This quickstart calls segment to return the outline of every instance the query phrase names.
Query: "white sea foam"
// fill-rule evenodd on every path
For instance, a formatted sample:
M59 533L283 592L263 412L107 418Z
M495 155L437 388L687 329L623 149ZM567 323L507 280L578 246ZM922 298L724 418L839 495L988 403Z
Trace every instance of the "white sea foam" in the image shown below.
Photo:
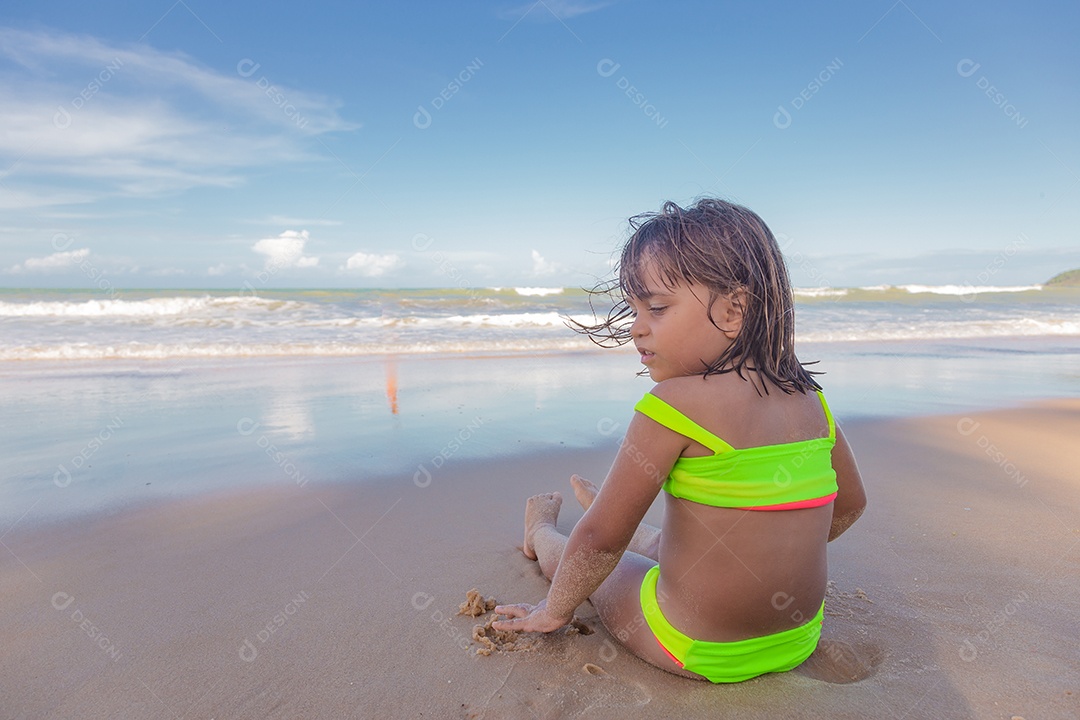
M523 296L541 296L558 295L564 293L564 288L560 287L515 287L514 289L517 294Z
M239 292L137 291L115 299L83 292L5 290L0 295L0 360L35 360L197 357L247 357L283 355L355 355L490 352L539 352L592 346L588 339L565 327L567 319L589 326L601 323L608 309L597 306L598 319L590 309L589 296L569 291L550 295L516 296L510 287L464 294L457 289L407 290L269 291L258 297ZM804 342L832 342L1026 336L1080 336L1080 311L1069 297L1037 291L1038 286L983 287L911 285L868 288L796 288L800 301L798 339ZM949 292L966 302L947 302Z
M460 315L443 318L432 319L425 321L434 324L446 326L481 326L510 328L529 327L554 327L563 325L563 319L556 311L546 313L517 313Z
M563 314L556 312L546 312L544 313L515 313L458 315L443 317L415 317L393 318L393 325L410 325L428 328L493 328L516 329L539 328L564 328L566 319L588 324L594 324L599 321L593 315L573 314Z
M954 285L933 286L911 284L896 286L901 289L913 294L925 293L947 295L961 295L965 296L979 294L1024 292L1042 290L1042 285L1012 286L988 286Z
M794 288L793 292L796 297L812 298L849 296L853 290L869 293L905 292L909 294L930 294L960 296L971 296L979 294L1006 293L1037 291L1042 289L1042 285L1008 286L998 286L948 285L927 285L915 284L895 285L882 284L884 285L866 286L851 288L817 287L803 288Z
M292 309L303 305L295 301L274 300L256 297L234 296L206 297L165 297L140 300L88 300L80 302L52 301L22 303L0 302L0 317L153 317L200 314L212 310L258 309L269 310L284 308Z
M849 291L845 288L816 287L810 288L794 288L793 292L796 297L807 297L811 298L824 297L841 297L847 295Z
M0 346L0 361L141 359L148 360L164 360L172 358L232 358L290 356L367 356L389 354L430 354L548 352L590 349L595 347L587 338L570 334L499 335L497 330L486 337L453 333L448 337L434 337L421 332L413 337L404 336L399 340L384 335L367 342L331 340L326 341L268 342L183 342L151 343L135 341L110 343L69 342ZM799 341L813 343L971 339L1016 336L1080 336L1080 319L1051 318L1043 319L1020 318L1006 321L948 322L930 322L912 325L888 324L869 328L864 325L850 324L832 329L799 333Z
M873 327L854 325L827 331L811 331L798 334L799 342L834 342L908 340L967 339L1020 336L1057 336L1080 335L1080 320L1059 318L1034 319L1030 318L966 322L929 322L910 325L896 324L890 325L886 324Z
M550 352L597 349L595 345L583 337L535 340L515 339L500 340L436 341L405 343L374 343L368 344L333 342L325 343L259 343L207 344L189 343L155 344L133 343L113 345L98 345L87 343L69 343L53 346L32 346L0 347L0 361L83 360L163 360L179 358L231 358L323 356L327 357L388 355Z

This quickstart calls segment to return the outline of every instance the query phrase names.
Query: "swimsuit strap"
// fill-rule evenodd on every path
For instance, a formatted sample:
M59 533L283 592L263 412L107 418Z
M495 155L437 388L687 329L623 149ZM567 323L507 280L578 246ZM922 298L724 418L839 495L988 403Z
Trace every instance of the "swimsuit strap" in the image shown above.
M819 390L817 392L827 420L829 429L829 438L835 440L836 435L835 430L835 423L834 418L826 401L823 391Z
M716 453L729 452L735 450L730 444L706 430L669 404L651 393L647 393L633 408L662 425L701 444ZM817 393L827 420L829 431L829 439L836 440L835 420L822 391L818 389Z
M735 450L729 444L691 420L678 410L663 400L648 392L635 406L634 409L662 425L701 444L717 454Z

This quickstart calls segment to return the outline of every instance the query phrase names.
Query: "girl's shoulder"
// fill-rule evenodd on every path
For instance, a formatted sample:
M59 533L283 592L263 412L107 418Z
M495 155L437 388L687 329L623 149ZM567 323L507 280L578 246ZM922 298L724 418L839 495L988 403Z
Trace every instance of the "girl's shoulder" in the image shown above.
M753 382L734 373L720 375L676 377L659 382L650 392L711 433L721 438L734 447L750 447L785 443L817 437L828 430L822 404L815 393L785 393L778 388L772 388L768 394L760 394Z
M658 383L650 390L650 394L655 395L670 405L685 411L698 407L714 407L718 404L728 404L741 401L745 388L750 384L733 373L727 373L722 375L712 375L707 377L700 375L669 378Z

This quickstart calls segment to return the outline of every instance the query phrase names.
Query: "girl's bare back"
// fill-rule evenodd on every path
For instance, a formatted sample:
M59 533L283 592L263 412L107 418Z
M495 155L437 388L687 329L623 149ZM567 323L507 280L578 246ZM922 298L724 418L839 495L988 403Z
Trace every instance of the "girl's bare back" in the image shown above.
M667 495L658 559L663 569L656 592L667 619L689 635L707 641L727 641L755 637L801 625L814 616L824 597L827 575L826 545L833 516L831 505L778 512L760 512L706 505ZM778 445L829 436L828 423L816 395L786 394L774 388L766 395L759 395L752 383L732 373L718 376L675 378L664 382L654 391L700 425L737 448ZM682 456L701 457L713 454L709 449L695 442Z

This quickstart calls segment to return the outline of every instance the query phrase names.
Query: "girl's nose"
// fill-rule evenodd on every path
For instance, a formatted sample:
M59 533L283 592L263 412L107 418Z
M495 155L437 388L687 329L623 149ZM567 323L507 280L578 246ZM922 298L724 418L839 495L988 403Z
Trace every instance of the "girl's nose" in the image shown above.
M635 318L630 328L630 333L632 338L637 338L642 337L647 334L648 330L647 325L643 320L643 316L639 314Z

